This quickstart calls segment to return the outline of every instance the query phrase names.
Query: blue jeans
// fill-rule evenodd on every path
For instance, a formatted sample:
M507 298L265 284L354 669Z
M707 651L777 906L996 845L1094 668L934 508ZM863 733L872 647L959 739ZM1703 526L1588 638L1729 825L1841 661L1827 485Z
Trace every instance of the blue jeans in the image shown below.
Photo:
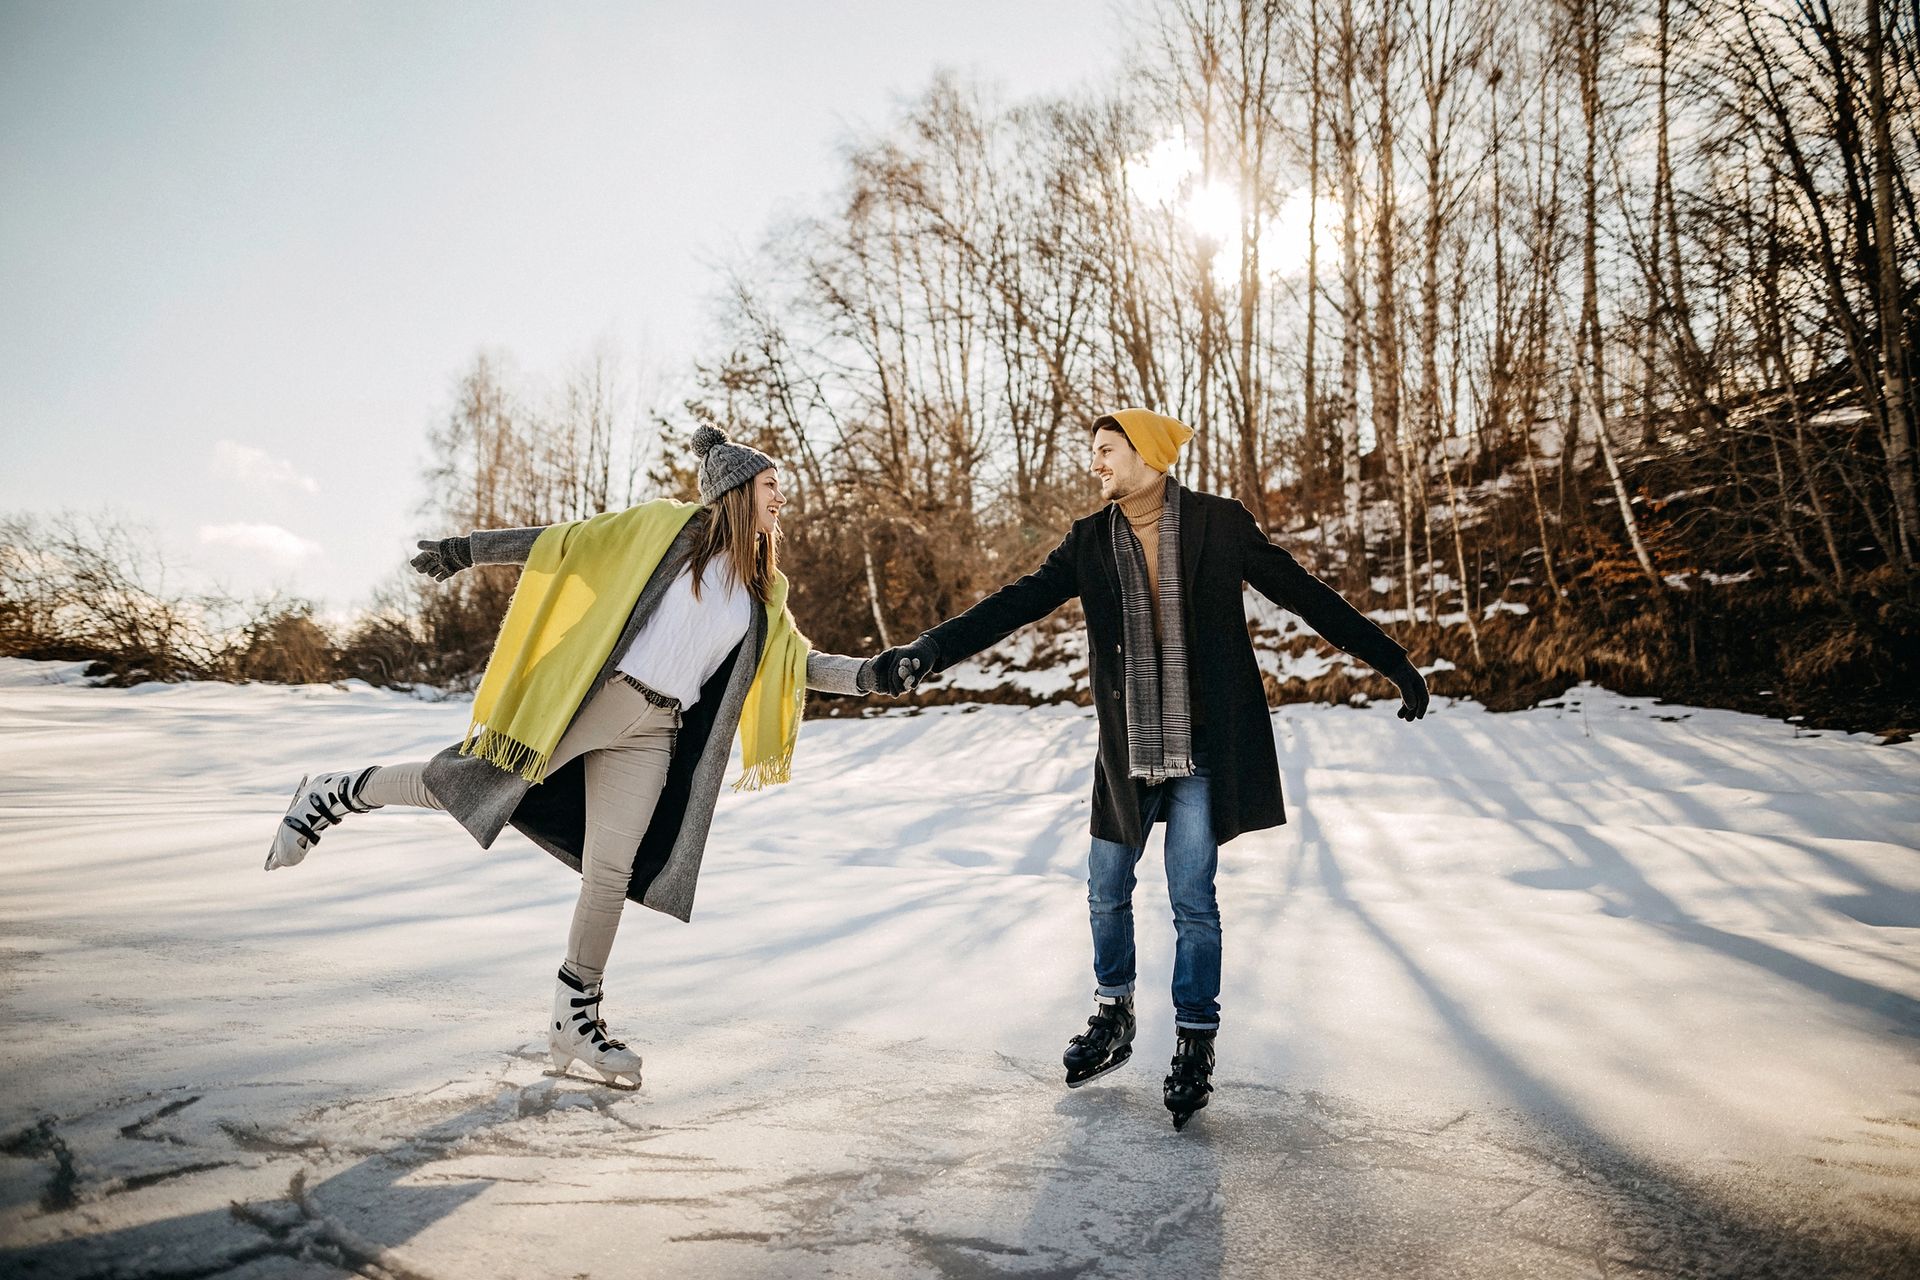
M1218 1028L1222 938L1214 885L1218 850L1210 814L1209 782L1204 772L1148 789L1143 820L1148 833L1157 816L1166 818L1165 863L1177 937L1172 989L1177 1027L1207 1029ZM1089 855L1089 902L1098 995L1123 996L1133 992L1136 960L1132 903L1137 864L1145 849L1094 838Z

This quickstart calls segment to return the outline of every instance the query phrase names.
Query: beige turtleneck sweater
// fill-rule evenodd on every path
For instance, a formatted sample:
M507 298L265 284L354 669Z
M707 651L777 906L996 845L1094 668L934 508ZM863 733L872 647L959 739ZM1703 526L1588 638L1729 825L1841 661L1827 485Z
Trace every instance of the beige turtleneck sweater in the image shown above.
M1165 477L1156 473L1145 486L1131 494L1121 496L1115 501L1141 543L1149 579L1150 597L1157 633L1160 627L1158 585L1159 562L1158 523L1164 508Z

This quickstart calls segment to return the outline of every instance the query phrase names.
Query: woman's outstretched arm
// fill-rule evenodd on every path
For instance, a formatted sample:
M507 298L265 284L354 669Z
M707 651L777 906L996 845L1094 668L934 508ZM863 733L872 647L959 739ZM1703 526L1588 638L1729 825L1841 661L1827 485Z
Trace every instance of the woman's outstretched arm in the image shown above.
M476 564L524 564L543 528L476 531L468 535L418 541L419 552L410 562L414 569L441 582Z
M544 527L523 528L474 531L467 536L472 562L476 564L524 564Z
M819 652L810 652L807 659L806 682L807 688L818 691L854 695L866 695L874 691L874 660Z

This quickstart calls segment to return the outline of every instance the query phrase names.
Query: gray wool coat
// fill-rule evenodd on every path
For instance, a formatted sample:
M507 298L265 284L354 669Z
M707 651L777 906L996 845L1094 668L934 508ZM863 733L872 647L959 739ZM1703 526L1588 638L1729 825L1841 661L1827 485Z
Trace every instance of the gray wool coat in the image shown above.
M698 702L684 711L665 785L635 858L627 898L685 921L690 915L702 856L741 712L768 632L766 609L758 606L746 636L703 687ZM461 755L457 744L438 753L426 766L423 779L434 797L486 848L508 824L577 872L581 867L585 830L584 762L577 759L552 772L538 785L477 757ZM679 533L640 594L622 632L575 713L576 719L599 693L692 554L703 518L697 516ZM475 563L524 564L542 528L472 532L470 543ZM861 694L862 658L810 652L805 676L808 689L847 694Z

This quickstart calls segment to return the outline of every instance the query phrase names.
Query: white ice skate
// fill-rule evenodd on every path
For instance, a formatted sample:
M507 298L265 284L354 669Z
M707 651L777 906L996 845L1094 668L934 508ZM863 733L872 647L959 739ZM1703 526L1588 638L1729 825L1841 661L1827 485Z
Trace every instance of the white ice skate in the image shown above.
M266 871L298 864L319 841L322 830L339 824L347 813L365 813L382 806L366 803L360 793L378 765L355 771L326 773L302 779L276 832L265 861Z
M601 983L584 984L563 967L559 971L549 1029L549 1056L556 1069L564 1074L574 1061L598 1074L605 1083L624 1089L640 1088L642 1059L622 1042L610 1038L599 1012L602 990Z

